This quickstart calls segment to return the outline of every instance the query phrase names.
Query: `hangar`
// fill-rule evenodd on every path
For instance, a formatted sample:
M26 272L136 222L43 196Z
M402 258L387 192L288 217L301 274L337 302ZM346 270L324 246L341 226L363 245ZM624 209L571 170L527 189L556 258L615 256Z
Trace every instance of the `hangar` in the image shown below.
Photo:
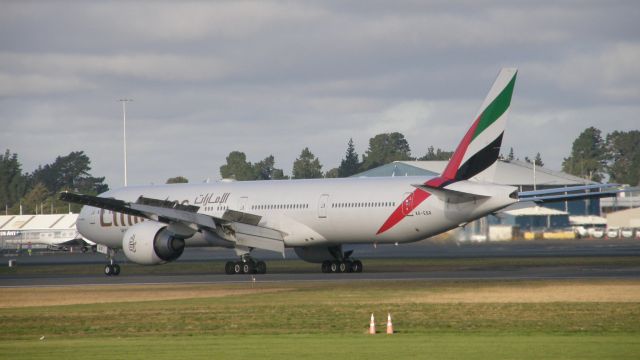
M504 185L510 185L518 187L522 191L550 188L565 187L597 183L595 182L580 178L563 172L555 171L543 167L535 166L527 162L516 160L498 160L496 167L496 183ZM397 161L354 175L354 177L407 176L438 176L444 169L449 161ZM545 205L547 207L566 212L570 215L600 215L600 199L592 199L588 200L573 200Z
M532 206L528 208L508 210L503 212L497 217L491 215L469 224L457 235L460 240L480 241L491 240L506 240L516 238L568 238L573 237L572 225L578 220L580 226L587 227L602 226L598 224L589 223L593 219L601 219L600 199L581 199L548 204L544 207ZM524 161L516 160L498 160L496 164L496 172L495 181L500 184L518 187L521 191L538 190L553 188L596 184L598 183L562 172L540 167ZM354 175L368 177L397 176L438 176L445 168L449 161L397 161Z
M48 215L4 215L0 216L0 249L7 250L18 250L27 246L31 246L35 249L39 248L64 249L65 244L74 244L81 245L83 241L76 228L76 221L79 214L52 214Z

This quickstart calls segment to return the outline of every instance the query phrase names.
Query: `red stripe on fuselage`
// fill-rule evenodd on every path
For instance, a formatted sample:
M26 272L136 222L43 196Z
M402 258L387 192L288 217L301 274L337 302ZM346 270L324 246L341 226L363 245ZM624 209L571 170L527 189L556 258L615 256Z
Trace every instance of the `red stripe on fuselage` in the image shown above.
M403 200L381 227L376 234L377 235L387 231L401 221L406 215L410 213L432 194L420 189L415 189L412 194ZM442 177L436 177L424 183L430 186L439 187L446 183L449 180ZM410 198L411 196L413 201L409 201L408 208L404 208L405 204Z

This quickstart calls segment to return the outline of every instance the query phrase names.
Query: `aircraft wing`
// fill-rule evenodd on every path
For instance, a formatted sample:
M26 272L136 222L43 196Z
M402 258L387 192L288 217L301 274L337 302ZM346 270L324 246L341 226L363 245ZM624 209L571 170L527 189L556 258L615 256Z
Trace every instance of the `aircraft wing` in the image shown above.
M168 224L168 230L177 234L192 236L196 231L204 229L214 232L223 238L242 246L262 249L284 253L284 245L283 234L277 230L258 225L261 219L258 215L232 210L227 210L220 218L200 213L198 206L180 204L170 201L148 198L140 196L136 202L128 202L121 200L64 192L60 196L61 200L108 210L116 212L140 217L159 222Z

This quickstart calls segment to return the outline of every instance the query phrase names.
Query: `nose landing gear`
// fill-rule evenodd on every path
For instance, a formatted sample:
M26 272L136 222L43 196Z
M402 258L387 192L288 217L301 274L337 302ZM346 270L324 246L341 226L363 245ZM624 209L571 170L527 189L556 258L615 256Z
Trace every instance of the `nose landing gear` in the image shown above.
M120 274L121 270L119 265L114 261L114 257L116 253L116 249L107 248L106 252L107 258L109 262L104 268L104 274L107 276L117 276Z
M105 276L117 276L119 275L121 270L119 265L113 260L112 256L109 256L109 264L105 265L104 272Z

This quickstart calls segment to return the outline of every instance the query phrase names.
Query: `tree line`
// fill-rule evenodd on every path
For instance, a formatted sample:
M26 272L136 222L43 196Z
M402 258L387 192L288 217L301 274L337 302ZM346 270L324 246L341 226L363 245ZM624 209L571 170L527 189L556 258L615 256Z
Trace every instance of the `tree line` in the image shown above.
M609 182L636 186L640 185L640 131L636 130L630 131L614 131L603 137L602 132L594 127L588 127L573 142L570 156L564 159L562 166L563 171L590 180L601 182L607 177Z
M0 204L5 206L4 212L8 214L19 214L21 210L25 213L35 214L42 213L65 213L69 211L78 211L81 206L75 205L70 208L68 204L57 199L58 195L61 191L71 191L93 195L108 191L108 185L104 183L105 177L94 177L89 173L91 169L89 157L82 151L74 151L65 156L58 156L52 163L40 166L31 173L24 173L17 154L7 150L4 155L0 154Z
M65 156L58 156L52 163L40 166L31 173L24 173L17 154L8 150L0 155L0 206L4 203L6 213L18 214L22 205L23 213L64 213L69 211L69 205L56 199L60 191L71 191L94 195L109 190L104 177L95 177L90 174L91 161L83 151L74 151ZM220 167L220 177L241 180L263 180L347 177L395 161L422 160L448 160L454 152L428 146L422 157L413 157L408 142L402 133L394 132L377 135L369 139L368 149L361 155L357 154L352 138L347 143L345 154L338 166L325 171L319 159L306 146L294 162L291 176L285 175L282 169L276 167L274 155L270 155L260 161L251 163L243 152L233 150L226 158L226 163ZM640 131L614 131L604 136L598 128L588 127L573 142L570 156L563 159L562 171L588 180L612 182L640 186ZM534 159L523 158L528 162L544 166L541 156L538 152ZM166 183L187 183L188 179L179 176L168 179ZM512 147L506 156L500 155L504 160L516 160ZM71 211L78 211L80 206L72 206Z
M635 186L640 185L640 131L615 131L603 137L600 130L591 127L584 130L573 142L570 156L563 159L562 168L564 172L589 180L600 182L606 179L613 182ZM404 135L397 132L376 135L369 140L369 148L360 157L355 150L353 139L349 139L345 153L339 166L323 172L321 162L306 146L294 162L291 179L347 177L395 161L424 160L449 160L453 152L429 146L423 157L412 157L410 147ZM233 178L237 180L255 180L288 179L281 169L276 169L273 154L260 162L253 164L248 162L244 153L234 150L228 155L226 164L220 167L220 173L223 178ZM526 155L523 161L540 166L545 166L539 151L532 160ZM510 149L507 155L500 155L501 159L509 161L520 159L515 157L513 148Z
M230 178L238 180L257 180L298 179L347 177L394 161L419 160L448 160L454 152L436 149L432 146L428 147L425 155L418 158L412 157L410 147L403 134L397 132L378 134L369 140L369 149L360 157L355 150L353 139L349 139L345 155L339 166L323 172L323 166L318 158L306 146L294 161L291 176L285 175L282 169L276 168L274 156L271 155L259 162L253 164L247 160L246 155L239 151L233 151L227 156L225 164L220 167L220 174L222 178Z

